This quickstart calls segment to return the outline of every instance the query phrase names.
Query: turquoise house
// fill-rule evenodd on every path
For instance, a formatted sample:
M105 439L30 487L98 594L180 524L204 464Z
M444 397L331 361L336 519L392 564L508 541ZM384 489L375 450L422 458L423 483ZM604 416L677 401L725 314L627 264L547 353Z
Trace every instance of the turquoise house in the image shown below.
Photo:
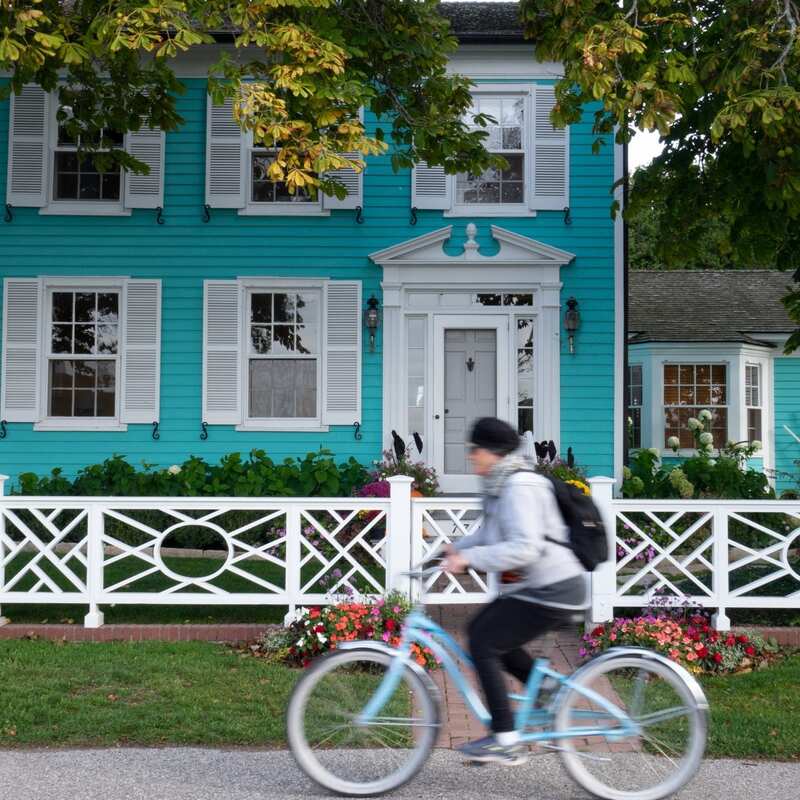
M610 141L594 155L591 113L567 130L555 130L548 121L559 64L538 62L519 32L514 3L444 3L461 43L451 68L476 80L475 105L498 120L487 141L510 162L503 174L447 176L435 166L393 173L389 156L369 158L364 174L341 174L349 193L344 200L292 196L264 176L271 153L256 149L233 121L230 106L214 107L207 94L206 71L224 41L175 62L186 89L178 108L187 123L174 133L148 129L126 136L122 145L151 165L149 176L98 174L75 158L73 145L58 135L56 96L33 86L0 107L0 148L9 154L0 171L7 206L0 230L2 293L2 370L0 374L0 471L11 476L62 467L68 475L114 454L165 467L197 454L212 462L231 452L262 448L276 460L322 448L369 463L392 443L392 432L422 445L418 457L438 469L446 491L470 490L463 439L473 417L495 413L539 439L552 439L593 474L620 474L622 464L624 351L622 226L610 217L611 188L622 169L622 151ZM580 315L580 328L568 337L563 324L569 298Z
M629 377L628 414L631 422L633 447L659 447L665 459L681 458L695 451L687 420L707 408L713 415L710 431L718 448L729 441L761 443L751 464L768 472L778 490L798 489L800 453L800 352L784 355L784 345L796 326L781 303L793 279L790 273L762 270L706 271L632 271L629 277ZM669 437L676 437L680 444L677 455L667 444Z

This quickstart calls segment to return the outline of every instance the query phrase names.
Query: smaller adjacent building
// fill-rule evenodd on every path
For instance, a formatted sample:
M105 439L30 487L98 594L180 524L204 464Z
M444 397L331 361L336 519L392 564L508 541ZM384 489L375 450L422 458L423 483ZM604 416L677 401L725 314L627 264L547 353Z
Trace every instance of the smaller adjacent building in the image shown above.
M776 488L787 488L792 482L785 475L799 471L794 462L800 459L800 353L784 355L784 344L796 325L789 318L781 301L792 281L791 273L764 270L700 271L631 271L629 310L628 409L634 447L659 447L667 458L674 453L665 443L673 435L681 441L680 455L689 455L694 440L686 422L706 407L713 413L712 430L717 447L729 440L763 443L756 457L765 470L776 475Z

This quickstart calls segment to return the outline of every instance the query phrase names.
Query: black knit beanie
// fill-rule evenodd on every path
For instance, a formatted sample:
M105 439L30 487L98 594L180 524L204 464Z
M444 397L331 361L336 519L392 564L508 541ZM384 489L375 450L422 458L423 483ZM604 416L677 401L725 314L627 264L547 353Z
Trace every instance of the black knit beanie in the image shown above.
M470 434L469 441L472 445L489 451L501 456L505 456L517 450L520 445L520 438L517 432L507 423L494 417L484 417L475 422Z

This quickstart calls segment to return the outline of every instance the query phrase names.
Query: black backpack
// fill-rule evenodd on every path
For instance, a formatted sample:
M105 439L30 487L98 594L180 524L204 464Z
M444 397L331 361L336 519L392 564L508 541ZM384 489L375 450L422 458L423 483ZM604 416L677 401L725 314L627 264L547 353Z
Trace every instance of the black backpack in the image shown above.
M569 531L569 541L565 542L546 536L547 541L566 547L572 550L585 570L591 571L609 558L609 553L606 533L601 514L590 496L584 494L578 487L551 476L546 476L553 486L559 510Z

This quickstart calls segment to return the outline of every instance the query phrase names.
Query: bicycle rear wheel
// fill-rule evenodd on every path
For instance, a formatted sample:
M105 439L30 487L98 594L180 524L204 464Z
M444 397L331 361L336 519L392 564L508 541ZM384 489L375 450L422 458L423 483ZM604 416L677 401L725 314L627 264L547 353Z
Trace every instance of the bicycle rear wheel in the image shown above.
M404 670L399 684L376 717L363 725L356 720L377 689L394 659L390 653L369 649L336 651L318 660L296 684L287 708L287 736L290 748L298 764L309 777L325 789L348 796L364 796L381 794L397 788L412 778L424 764L434 744L438 730L439 710L434 691L426 678L409 668Z
M659 800L676 792L691 779L701 762L705 746L707 726L707 706L701 689L691 676L658 657L646 654L621 654L591 662L574 676L575 686L566 693L556 710L554 729L561 733L581 731L581 735L560 737L556 742L565 767L572 778L591 794L604 800ZM611 703L628 717L632 724L620 723L599 698Z

